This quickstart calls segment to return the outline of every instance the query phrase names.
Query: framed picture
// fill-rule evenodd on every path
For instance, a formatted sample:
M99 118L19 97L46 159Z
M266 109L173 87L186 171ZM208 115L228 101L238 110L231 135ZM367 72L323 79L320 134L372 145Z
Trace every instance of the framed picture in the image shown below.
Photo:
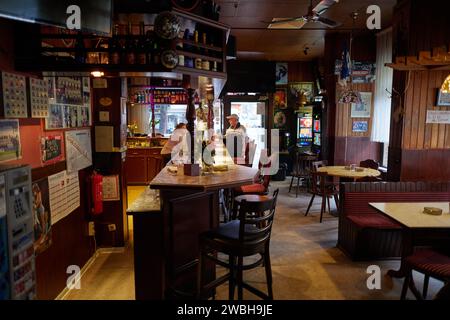
M290 93L298 99L303 95L305 96L306 103L310 103L313 102L314 98L314 83L312 82L297 82L295 83L290 83L289 86Z
M277 89L274 94L274 109L286 109L287 107L287 98L286 89Z
M437 101L436 105L439 106L450 106L450 93L444 93L440 90L438 88L437 92L438 91L437 97Z
M353 121L352 130L354 132L367 132L368 130L368 121L364 121L366 120L362 121Z
M276 85L286 85L288 82L288 65L287 63L283 63L277 62L276 65Z
M274 128L279 129L284 129L286 125L287 119L285 112L282 110L278 110L274 112Z
M370 92L360 92L362 103L358 104L351 104L351 117L354 118L369 118L371 117L372 97L372 93Z

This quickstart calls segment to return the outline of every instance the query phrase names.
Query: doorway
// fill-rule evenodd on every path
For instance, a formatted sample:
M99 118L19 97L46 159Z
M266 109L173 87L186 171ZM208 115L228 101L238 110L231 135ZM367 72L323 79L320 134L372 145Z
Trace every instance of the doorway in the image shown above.
M268 148L267 132L268 123L267 125L268 117L267 119L268 105L267 100L260 100L258 95L247 95L243 96L227 96L224 102L225 112L225 116L232 114L238 114L240 124L246 128L246 132L250 140L254 140L256 147L255 154L252 165L254 168L258 168L259 158L262 150ZM223 133L225 134L226 130L228 127L228 122L224 121Z

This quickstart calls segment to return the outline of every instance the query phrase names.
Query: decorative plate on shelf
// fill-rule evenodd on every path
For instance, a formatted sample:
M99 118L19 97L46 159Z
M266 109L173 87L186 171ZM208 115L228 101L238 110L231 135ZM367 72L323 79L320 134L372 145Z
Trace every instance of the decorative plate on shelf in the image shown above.
M161 53L161 62L164 67L171 69L175 68L178 64L179 60L178 56L176 52L172 50L166 50Z
M154 25L154 29L157 35L162 38L170 40L177 37L180 31L180 22L178 16L168 11L164 11L157 15L155 19Z

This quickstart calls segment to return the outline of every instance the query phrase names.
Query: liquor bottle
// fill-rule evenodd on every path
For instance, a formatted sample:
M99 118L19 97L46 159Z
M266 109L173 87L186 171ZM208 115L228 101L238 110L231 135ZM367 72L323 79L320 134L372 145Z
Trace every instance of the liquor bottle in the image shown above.
M189 29L185 29L183 39L186 40L190 40L190 33ZM185 44L183 47L184 50L188 52L190 52L192 50L192 46Z
M145 65L147 62L146 49L146 45L145 41L146 41L144 34L144 24L142 21L140 24L140 31L138 44L137 53L137 63L143 65Z
M153 62L155 65L159 65L160 63L160 55L158 43L155 41L154 43L152 55L153 57Z
M194 33L194 41L196 45L200 44L199 43L199 34L198 30L195 30ZM201 53L198 46L197 46L196 46L193 51L195 53L201 54L199 53Z
M110 48L110 53L109 62L112 64L120 64L120 45L118 41L117 34L118 36L118 25L115 25L114 32L114 34L110 41L109 50Z
M149 29L146 33L145 40L145 44L146 62L148 64L152 64L153 62L152 52L153 50L153 44L152 33Z
M136 60L136 54L135 56L136 48L134 39L132 39L132 31L131 24L129 21L128 28L126 46L126 63L129 64L135 64Z
M210 71L210 62L208 60L204 59L202 62L202 69ZM202 44L206 46L207 44L207 40L206 33L203 33L202 36ZM203 50L203 54L207 56L210 54L206 48Z

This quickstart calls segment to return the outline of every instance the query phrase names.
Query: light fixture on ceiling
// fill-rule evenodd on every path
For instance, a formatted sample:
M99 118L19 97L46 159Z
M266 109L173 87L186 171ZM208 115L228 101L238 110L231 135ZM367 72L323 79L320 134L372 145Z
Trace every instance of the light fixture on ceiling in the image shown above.
M446 94L450 93L450 74L449 74L443 83L440 90L442 93Z
M91 74L93 77L98 78L102 77L104 76L104 72L100 71L92 71Z
M350 36L350 42L348 54L348 57L344 55L342 68L344 68L344 64L348 64L348 74L350 85L348 88L345 80L344 85L344 90L341 94L339 98L339 103L349 103L360 104L362 103L362 99L359 91L353 90L352 71L352 60L351 56L352 50L353 35L353 31L355 26L355 22L358 15L357 11L352 13L353 24Z

